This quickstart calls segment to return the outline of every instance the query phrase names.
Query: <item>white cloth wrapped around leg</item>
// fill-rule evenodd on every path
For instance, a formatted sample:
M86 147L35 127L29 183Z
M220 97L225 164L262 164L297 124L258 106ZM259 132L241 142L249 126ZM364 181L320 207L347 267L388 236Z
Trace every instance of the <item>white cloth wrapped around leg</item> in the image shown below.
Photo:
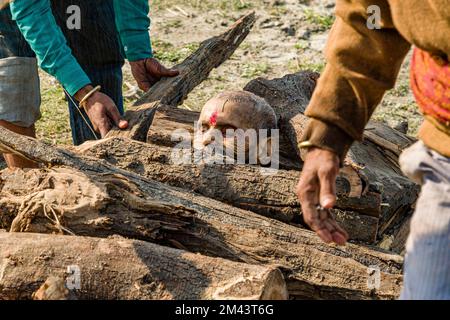
M401 167L405 174L422 186L421 194L416 205L416 210L412 219L410 233L407 243L404 271L404 288L400 299L409 300L424 300L435 299L450 300L450 158L445 157L425 146L421 141L403 152L400 158Z

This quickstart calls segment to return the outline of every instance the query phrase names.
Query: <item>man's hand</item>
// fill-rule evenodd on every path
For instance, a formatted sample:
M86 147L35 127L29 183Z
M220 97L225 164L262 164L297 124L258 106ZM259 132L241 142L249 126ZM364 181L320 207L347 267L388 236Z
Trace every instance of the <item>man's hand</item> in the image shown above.
M128 126L128 122L122 119L117 107L110 97L104 94L96 91L86 102L84 108L92 124L95 131L100 133L102 138L109 132L114 125L121 129L126 129ZM79 101L90 91L94 88L91 86L86 86L75 94L75 98Z
M299 184L296 191L300 200L305 222L318 234L321 239L327 243L333 242L340 245L344 245L348 239L348 235L346 231L338 225L332 216L329 211L336 203L336 179L339 172L339 157L333 152L317 148L312 148L307 153Z
M174 77L179 75L179 71L171 69L167 69L162 65L154 58L148 58L141 60L135 61L130 63L132 73L140 89L146 92L156 83L163 77Z

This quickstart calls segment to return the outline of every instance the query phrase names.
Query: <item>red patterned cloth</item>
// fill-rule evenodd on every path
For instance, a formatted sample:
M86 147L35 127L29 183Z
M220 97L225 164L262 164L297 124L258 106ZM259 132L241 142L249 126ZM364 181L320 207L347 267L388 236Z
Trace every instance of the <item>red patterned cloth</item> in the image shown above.
M443 128L448 134L450 131L450 63L444 59L434 56L429 53L416 48L413 55L411 70L411 82L413 91L421 110L427 118L438 125L441 129Z

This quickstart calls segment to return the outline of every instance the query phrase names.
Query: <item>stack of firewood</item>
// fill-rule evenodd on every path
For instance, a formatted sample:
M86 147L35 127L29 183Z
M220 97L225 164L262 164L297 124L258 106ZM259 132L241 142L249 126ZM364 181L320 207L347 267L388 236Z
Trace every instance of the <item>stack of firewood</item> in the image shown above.
M126 113L131 128L126 131L112 130L106 139L74 148L57 148L0 128L0 146L2 151L18 154L42 164L42 169L23 171L3 171L0 180L0 227L10 232L0 232L0 299L10 299L54 296L54 292L63 292L62 297L113 299L274 299L299 298L326 299L390 299L398 297L402 281L402 257L394 252L384 251L374 246L385 235L395 238L397 229L405 224L419 188L401 174L397 164L398 154L414 140L382 124L372 122L367 128L364 141L353 145L337 185L339 200L334 212L338 220L349 232L354 243L341 247L326 244L302 226L300 206L294 192L302 167L297 147L306 119L303 113L314 89L318 75L307 71L273 80L257 79L249 83L245 89L265 98L276 111L282 133L280 151L280 170L266 176L259 166L241 165L174 164L171 157L176 141L171 141L174 129L184 129L192 133L199 113L176 108L198 84L207 78L211 70L228 59L248 34L255 21L254 13L244 17L223 34L205 41L198 50L178 66L180 76L159 82ZM51 279L73 280L78 277L78 285L67 289ZM398 252L402 250L403 238L395 242ZM67 274L68 268L80 272Z

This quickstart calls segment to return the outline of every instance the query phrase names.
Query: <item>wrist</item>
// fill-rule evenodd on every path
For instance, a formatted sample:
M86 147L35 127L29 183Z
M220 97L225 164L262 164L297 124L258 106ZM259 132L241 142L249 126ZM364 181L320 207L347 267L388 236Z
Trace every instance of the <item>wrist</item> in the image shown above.
M138 59L140 60L129 61L131 67L133 68L137 66L146 66L147 62L148 61L154 59L150 57L145 57L147 58Z
M76 93L74 96L75 99L79 102L90 92L95 88L91 85L86 85L86 86L82 88L78 91Z
M88 92L79 102L79 107L82 108L89 104L89 100L95 96L96 96L99 91L101 90L101 86L99 85L89 91Z
M303 142L299 146L303 158L306 151L312 148L317 148L331 152L337 155L342 164L349 149L354 140L351 137L338 127L321 121L316 119L310 119L308 125L302 138Z

